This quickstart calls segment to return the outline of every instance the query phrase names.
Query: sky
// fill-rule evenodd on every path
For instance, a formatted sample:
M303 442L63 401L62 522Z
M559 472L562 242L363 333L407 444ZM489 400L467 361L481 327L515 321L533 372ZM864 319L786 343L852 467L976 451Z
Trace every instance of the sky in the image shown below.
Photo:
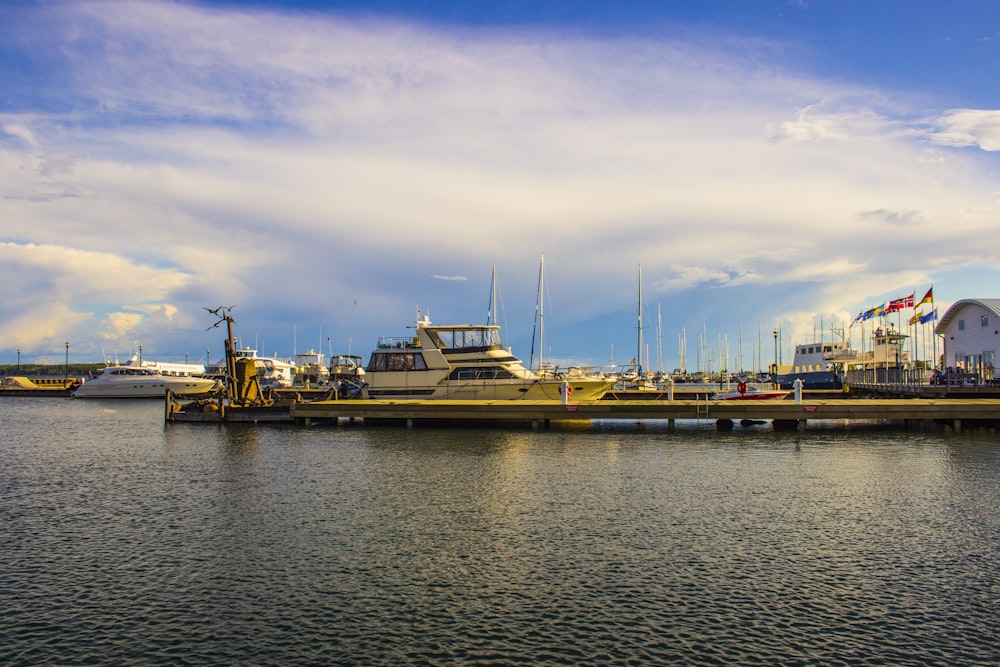
M495 271L502 338L518 357L605 367L644 357L651 368L764 368L775 357L774 330L786 364L793 346L844 329L858 347L862 326L849 326L860 311L932 287L939 313L961 298L1000 298L1000 2L923 0L587 1L144 2L13 2L0 6L0 364L65 362L98 362L142 350L148 360L219 360L225 331L207 309L230 305L240 343L283 358L312 349L367 356L380 336L405 336L420 313L438 324L486 322Z

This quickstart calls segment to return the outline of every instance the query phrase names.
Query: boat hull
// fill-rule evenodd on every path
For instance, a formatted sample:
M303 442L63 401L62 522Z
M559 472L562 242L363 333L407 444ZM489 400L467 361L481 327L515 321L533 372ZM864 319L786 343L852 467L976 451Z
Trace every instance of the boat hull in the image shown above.
M389 400L417 399L434 400L561 400L564 383L558 380L536 380L532 381L500 381L476 383L447 381L430 387L416 383L410 386L386 386L375 383L365 388L365 397L370 399ZM568 400L598 400L615 385L612 381L596 380L577 380L565 382L570 391Z
M736 391L711 395L712 400L742 401L783 399L788 396L791 392L787 391L750 391L743 393Z
M833 390L842 388L842 382L839 374L833 371L820 370L822 371L796 372L778 376L778 386L783 389L794 389L795 383L797 379L802 381L802 388L806 390Z
M173 394L196 395L209 393L218 386L215 380L185 377L154 377L109 381L98 378L84 382L73 394L73 398L164 398L168 390Z

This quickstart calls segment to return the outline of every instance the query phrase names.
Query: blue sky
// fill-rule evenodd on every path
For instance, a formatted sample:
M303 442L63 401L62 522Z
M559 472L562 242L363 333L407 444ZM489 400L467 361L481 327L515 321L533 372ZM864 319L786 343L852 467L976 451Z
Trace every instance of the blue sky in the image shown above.
M1000 5L990 2L761 1L753 2L215 2L12 2L0 7L0 309L0 362L62 362L69 340L72 361L96 361L143 347L144 356L166 361L220 354L223 337L204 308L232 304L241 342L284 357L313 348L365 355L380 336L402 336L420 309L436 322L481 322L486 318L493 265L499 280L505 340L522 359L530 357L540 258L545 254L545 359L602 365L636 356L639 266L642 270L644 340L652 366L678 367L679 338L686 337L686 367L705 364L752 367L773 358L772 330L780 326L785 351L833 324L846 327L859 311L933 286L940 312L957 299L999 296Z

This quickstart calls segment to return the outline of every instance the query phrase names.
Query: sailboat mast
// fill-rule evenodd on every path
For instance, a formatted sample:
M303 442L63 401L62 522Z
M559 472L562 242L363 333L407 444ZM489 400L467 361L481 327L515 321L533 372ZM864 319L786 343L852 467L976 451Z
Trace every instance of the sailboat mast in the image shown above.
M642 340L642 270L641 263L638 267L638 303L637 326L637 354L636 358L637 364L637 374L641 376L642 372L643 338Z
M490 298L487 316L487 325L495 324L495 319L496 315L495 311L496 307L496 265L494 264L492 268Z
M657 307L657 370L661 375L663 372L663 361L662 338L662 318L660 305L658 302Z
M539 310L539 360L538 369L541 373L543 366L544 342L544 254L540 254L540 260L539 279L538 286L539 292L538 296Z

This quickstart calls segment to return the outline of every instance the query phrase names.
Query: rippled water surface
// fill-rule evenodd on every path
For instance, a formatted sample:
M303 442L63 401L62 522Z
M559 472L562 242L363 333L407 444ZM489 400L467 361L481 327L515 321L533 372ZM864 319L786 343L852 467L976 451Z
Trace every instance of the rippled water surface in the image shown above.
M761 427L718 433L707 427L667 429L586 425L549 431L332 427L226 427L163 423L161 402L4 398L0 408L0 664L458 665L463 664L778 664L993 665L1000 662L1000 445L995 435L837 429L778 434Z

